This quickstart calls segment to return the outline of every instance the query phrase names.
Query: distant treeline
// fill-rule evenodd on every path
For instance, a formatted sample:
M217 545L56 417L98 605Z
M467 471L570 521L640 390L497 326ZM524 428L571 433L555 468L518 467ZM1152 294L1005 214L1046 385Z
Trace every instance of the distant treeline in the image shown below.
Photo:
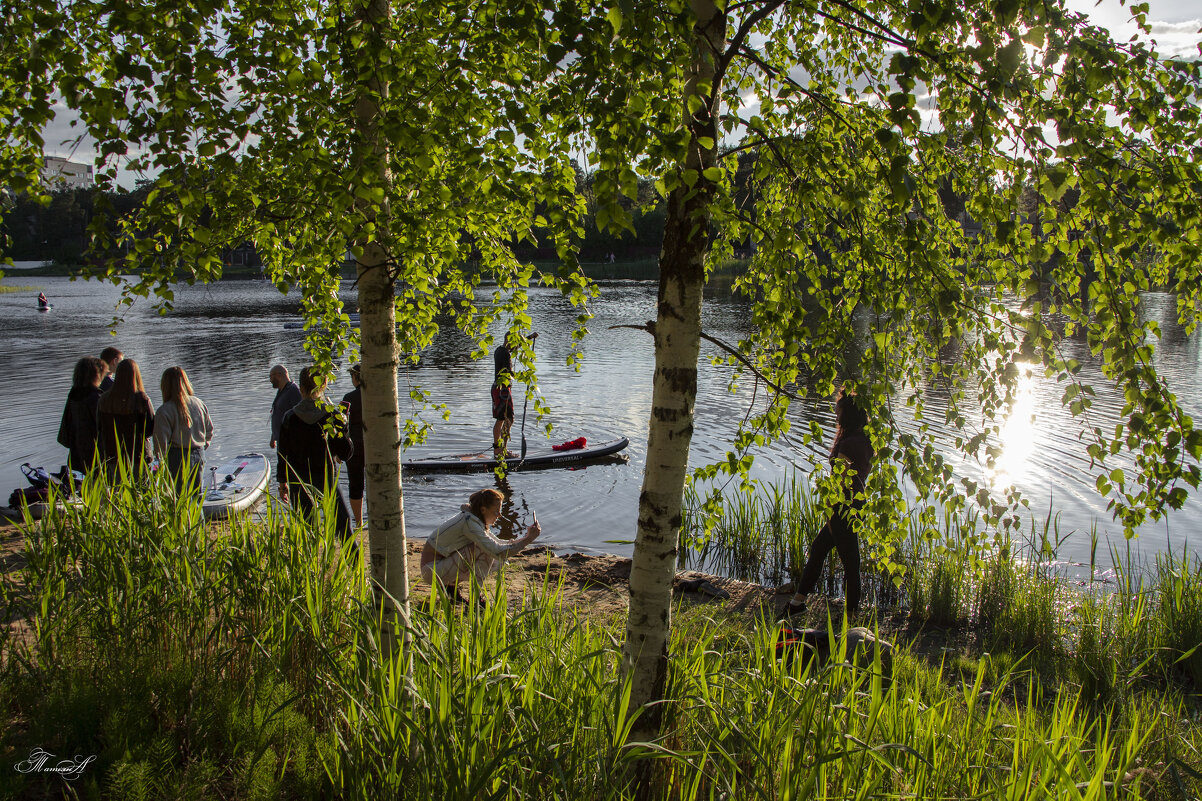
M50 203L44 204L33 197L0 194L0 230L5 238L0 243L0 254L16 260L42 260L65 264L79 264L89 261L89 226L100 207L107 203L109 221L135 212L144 200L148 187L140 186L135 191L122 193L103 192L95 188L66 188L50 193ZM625 262L657 258L662 240L665 212L650 181L640 182L637 200L625 201L626 208L631 212L634 236L628 232L618 235L598 230L595 221L596 204L592 176L578 172L577 189L584 201L587 211L583 225L584 235L578 244L580 261L587 263L607 263L611 260ZM555 260L556 254L553 246L521 242L514 245L515 255L524 260ZM231 266L258 266L260 262L250 245L229 252L223 260Z
M134 191L116 193L90 188L64 188L50 194L49 204L32 197L0 193L0 255L16 260L43 260L59 264L76 265L96 260L89 252L89 226L101 209L111 230L116 220L136 211L145 199L150 184L140 184ZM666 210L650 179L639 180L636 198L624 198L622 204L631 215L633 234L627 230L617 234L598 229L596 223L597 201L594 189L595 174L576 167L576 192L584 202L583 236L578 243L579 259L593 277L632 277L602 266L612 263L646 263L654 270L663 238ZM751 210L753 190L754 154L742 154L733 179L735 187L735 207ZM939 183L938 192L944 214L964 226L971 235L980 228L967 216L964 202L946 180ZM252 245L247 243L223 252L223 261L231 272L260 269L261 262ZM556 262L557 254L549 241L534 243L523 241L513 243L514 253L523 261ZM1038 234L1040 213L1038 195L1033 187L1024 187L1017 214L1034 223ZM1071 188L1058 204L1062 210L1074 207L1078 191ZM743 259L754 251L753 243L741 251ZM1150 260L1153 254L1141 254L1141 260ZM838 236L832 238L832 245L838 246Z
M110 227L115 228L114 220L134 212L144 200L147 191L140 187L133 192L109 193L93 188L66 188L50 193L50 203L43 205L37 198L0 193L0 231L5 236L0 241L0 254L15 260L40 260L66 264L79 264L85 261L90 241L89 228L98 210L107 206L106 214Z

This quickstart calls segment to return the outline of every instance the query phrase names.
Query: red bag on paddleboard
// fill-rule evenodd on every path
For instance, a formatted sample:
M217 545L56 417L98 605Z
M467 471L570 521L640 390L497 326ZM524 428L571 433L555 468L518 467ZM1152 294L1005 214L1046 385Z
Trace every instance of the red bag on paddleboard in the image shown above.
M552 445L552 450L557 451L566 451L586 448L587 441L585 437L580 437L574 440L567 441L559 445Z

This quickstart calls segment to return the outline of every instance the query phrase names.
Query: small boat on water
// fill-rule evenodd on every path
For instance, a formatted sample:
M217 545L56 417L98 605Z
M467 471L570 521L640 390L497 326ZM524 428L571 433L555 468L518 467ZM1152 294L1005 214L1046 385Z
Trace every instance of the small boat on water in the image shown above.
M504 462L507 470L516 471L562 467L577 467L592 463L607 461L625 461L625 455L618 455L629 445L628 438L622 437L570 450L556 450L552 447L530 451L525 458L514 456L503 459L496 458L491 450L473 453L439 456L402 462L403 469L413 472L440 472L492 470Z

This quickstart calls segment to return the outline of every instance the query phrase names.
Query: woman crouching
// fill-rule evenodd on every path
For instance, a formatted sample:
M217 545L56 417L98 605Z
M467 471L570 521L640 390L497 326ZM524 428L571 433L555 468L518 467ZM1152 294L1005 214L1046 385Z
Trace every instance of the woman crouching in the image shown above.
M426 541L421 554L421 577L432 584L436 578L443 589L457 589L457 585L474 579L479 584L498 569L505 559L519 552L539 536L541 528L536 519L523 537L511 542L499 540L489 530L500 516L503 496L498 490L489 488L474 493L458 515L439 526Z

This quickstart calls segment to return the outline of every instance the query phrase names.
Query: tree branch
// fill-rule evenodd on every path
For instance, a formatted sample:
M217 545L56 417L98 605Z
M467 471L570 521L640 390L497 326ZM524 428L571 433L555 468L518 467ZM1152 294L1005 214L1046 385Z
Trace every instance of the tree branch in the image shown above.
M710 342L737 359L758 378L779 394L783 395L791 400L799 400L799 397L782 388L768 378L738 350L703 332L699 332L701 339ZM624 324L609 326L610 329L626 328L646 331L654 336L655 330L655 324L653 320L641 325Z

